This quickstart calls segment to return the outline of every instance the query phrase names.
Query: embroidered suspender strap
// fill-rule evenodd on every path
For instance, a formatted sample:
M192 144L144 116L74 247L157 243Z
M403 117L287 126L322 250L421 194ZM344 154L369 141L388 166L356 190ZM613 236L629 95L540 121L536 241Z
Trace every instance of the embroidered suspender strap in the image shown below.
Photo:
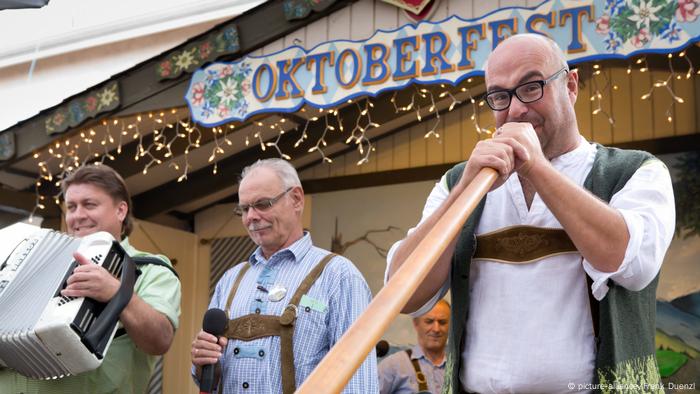
M567 253L578 252L575 246L564 230L560 229L541 228L530 226L512 226L497 231L477 236L476 248L473 259L487 259L510 264L528 264L547 257Z
M302 281L281 316L269 315L251 314L230 320L225 333L225 337L245 341L271 336L280 336L280 353L282 376L282 386L284 394L293 394L296 389L293 349L293 338L295 322L297 316L298 304L303 296L308 292L323 271L328 262L337 255L330 253L321 260L307 275ZM228 312L234 295L243 276L250 265L246 265L240 272L229 296L227 307Z
M295 371L293 351L293 342L294 324L297 315L298 305L303 295L307 293L323 271L325 267L336 254L330 252L313 268L300 284L279 320L287 329L280 334L281 346L282 378L283 394L291 394L296 390Z
M427 381L425 375L423 374L419 364L419 359L411 359L412 353L412 349L406 349L405 351L407 354L415 371L418 384L418 388L419 392L427 392L428 390Z
M247 271L250 267L250 264L248 262L244 262L245 266L240 269L233 286L232 286L226 305L225 311L228 315L230 310L233 299L236 293L242 279Z
M290 301L290 305L297 306L299 303L303 295L307 293L325 268L326 265L330 262L333 257L338 256L333 253L329 253L313 268L299 286Z

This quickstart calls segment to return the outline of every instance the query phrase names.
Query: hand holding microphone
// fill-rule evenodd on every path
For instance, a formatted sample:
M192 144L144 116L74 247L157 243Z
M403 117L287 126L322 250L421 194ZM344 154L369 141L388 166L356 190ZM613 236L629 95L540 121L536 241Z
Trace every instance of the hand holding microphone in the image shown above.
M227 338L220 336L225 333L228 322L228 318L225 312L220 309L210 309L205 314L203 320L203 330L198 333L192 344L192 362L196 367L201 368L200 383L200 393L211 393L215 385L215 365L219 360L227 343Z

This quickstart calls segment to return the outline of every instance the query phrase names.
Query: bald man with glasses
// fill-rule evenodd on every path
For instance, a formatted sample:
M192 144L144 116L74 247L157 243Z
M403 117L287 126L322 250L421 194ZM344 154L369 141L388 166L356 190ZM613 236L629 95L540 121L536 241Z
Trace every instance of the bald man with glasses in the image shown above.
M494 114L497 130L493 138L478 142L467 162L459 164L445 174L429 195L420 223L390 249L386 277L390 278L481 169L487 166L498 171L499 178L403 310L417 317L429 310L450 288L452 300L444 392L515 393L608 392L616 390L628 392L662 392L655 356L655 295L659 270L674 232L675 210L670 175L663 163L645 152L608 148L586 141L579 131L574 108L578 93L579 79L576 70L568 70L565 56L556 43L543 35L521 34L506 39L490 54L485 67L486 101Z
M225 393L275 393L292 394L367 306L371 298L371 293L362 275L350 261L313 245L310 233L303 230L304 193L296 171L288 162L280 159L269 159L256 162L243 170L238 192L240 202L235 208L251 238L258 246L247 262L237 265L226 272L217 285L209 307L224 310L229 319L226 332L219 338L200 330L192 344L192 374L198 384L203 365L216 364L220 380L219 387ZM373 350L344 389L345 393L378 393L376 357Z

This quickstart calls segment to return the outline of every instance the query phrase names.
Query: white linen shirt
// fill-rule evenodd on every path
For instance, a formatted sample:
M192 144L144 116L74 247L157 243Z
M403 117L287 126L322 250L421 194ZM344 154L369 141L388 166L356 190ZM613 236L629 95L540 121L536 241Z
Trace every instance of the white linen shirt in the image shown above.
M640 290L647 286L657 274L674 232L675 218L672 186L669 172L662 162L653 160L640 167L624 187L612 197L609 205L621 213L627 225L630 237L622 264L616 272L607 273L598 271L578 253L570 253L541 259L531 264L519 265L507 264L475 258L470 265L470 305L460 373L461 386L467 391L483 393L531 392L546 393L569 392L569 386L593 382L595 343L585 273L593 279L592 292L596 299L602 300L608 292L607 281L612 280L629 290ZM476 231L478 235L515 225L524 225L548 228L563 228L537 193L528 211L518 175L514 173L502 186L487 195L485 207ZM597 148L582 137L577 148L552 160L552 166L581 187L593 165ZM443 203L449 193L445 175L430 193L424 208L421 222L427 218ZM430 301L412 315L418 316L430 310L449 288L448 280ZM401 241L392 246L386 258L390 262Z

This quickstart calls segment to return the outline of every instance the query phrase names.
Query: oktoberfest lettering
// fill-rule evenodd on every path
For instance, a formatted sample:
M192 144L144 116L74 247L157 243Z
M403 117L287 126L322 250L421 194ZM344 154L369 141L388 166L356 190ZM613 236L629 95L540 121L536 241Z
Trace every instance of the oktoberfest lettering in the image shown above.
M322 52L260 64L253 73L253 91L255 98L261 102L302 97L308 94L319 95L328 92L328 84L334 84L346 90L354 89L358 84L364 87L383 84L389 80L396 81L440 75L474 69L475 64L471 53L486 43L490 49L495 48L501 41L511 35L523 32L549 35L542 26L553 27L557 25L566 27L570 37L566 50L569 54L587 50L581 36L583 22L593 22L593 5L585 5L542 14L531 14L524 23L514 17L458 27L452 34L441 31L433 31L417 35L411 35L395 38L389 43L379 42L366 43L355 48ZM313 84L306 90L296 78L300 70L309 72L313 77ZM447 53L456 50L460 53L455 62L448 58Z
M185 97L194 121L205 126L215 126L232 121L242 120L259 113L294 112L306 104L322 108L334 107L355 97L374 96L386 91L401 89L415 83L456 85L466 78L483 74L484 63L494 48L507 37L521 33L535 33L550 37L564 50L570 64L611 58L622 59L649 53L668 53L678 51L689 43L700 41L700 18L688 13L680 1L671 1L654 5L654 24L648 17L651 3L601 0L559 0L544 2L534 8L512 7L500 9L475 19L466 19L453 15L441 21L405 25L390 31L378 30L365 40L353 41L346 39L324 42L312 48L294 46L262 56L246 56L234 62L226 63L217 62L195 72Z

